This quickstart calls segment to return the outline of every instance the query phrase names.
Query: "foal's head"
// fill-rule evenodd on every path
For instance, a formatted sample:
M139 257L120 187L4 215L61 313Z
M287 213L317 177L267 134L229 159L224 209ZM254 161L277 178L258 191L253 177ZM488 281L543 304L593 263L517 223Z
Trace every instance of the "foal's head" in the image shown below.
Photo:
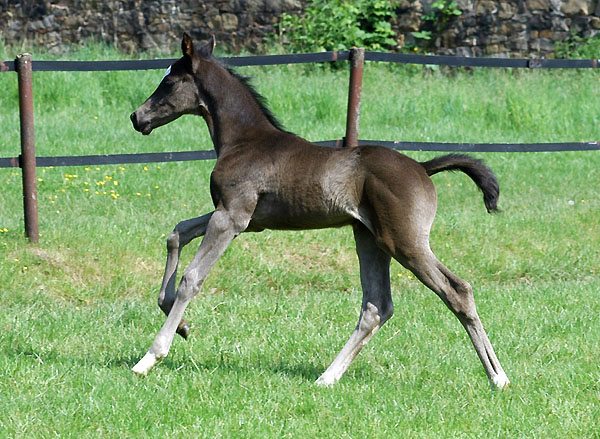
M195 79L203 59L211 58L215 44L214 36L195 52L192 40L188 34L184 34L182 41L182 57L170 66L158 87L154 92L130 117L135 129L145 135L149 134L153 129L169 123L184 114L208 115L208 109L202 92L196 84Z

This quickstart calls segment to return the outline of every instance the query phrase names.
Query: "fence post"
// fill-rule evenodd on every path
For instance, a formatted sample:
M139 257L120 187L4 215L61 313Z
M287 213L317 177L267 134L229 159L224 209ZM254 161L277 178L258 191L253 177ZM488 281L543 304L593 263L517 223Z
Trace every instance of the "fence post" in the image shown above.
M20 167L22 171L25 232L27 237L33 242L37 243L39 239L37 197L36 172L36 162L34 134L33 93L31 55L27 53L16 56L15 65L18 76L21 143Z
M358 138L360 114L360 106L361 98L364 63L364 48L357 48L353 47L350 51L350 78L348 102L347 116L346 133L344 140L344 146L349 147L354 147L358 146Z

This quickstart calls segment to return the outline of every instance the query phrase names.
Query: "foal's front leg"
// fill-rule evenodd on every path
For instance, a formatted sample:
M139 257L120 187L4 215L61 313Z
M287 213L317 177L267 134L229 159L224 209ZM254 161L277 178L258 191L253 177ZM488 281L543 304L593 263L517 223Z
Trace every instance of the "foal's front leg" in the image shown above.
M196 238L204 235L209 221L212 216L213 212L196 218L180 222L169 236L167 240L167 258L165 271L158 299L158 305L167 316L170 312L175 299L175 285L177 274L177 270L181 252L184 246ZM190 332L189 326L185 320L181 320L176 331L186 340Z
M234 222L228 211L217 210L212 215L208 223L205 236L194 259L185 271L171 309L164 324L146 355L134 366L133 371L138 374L146 374L157 363L168 354L174 336L188 304L198 292L210 270L237 234L241 233L246 227L249 220L244 223Z

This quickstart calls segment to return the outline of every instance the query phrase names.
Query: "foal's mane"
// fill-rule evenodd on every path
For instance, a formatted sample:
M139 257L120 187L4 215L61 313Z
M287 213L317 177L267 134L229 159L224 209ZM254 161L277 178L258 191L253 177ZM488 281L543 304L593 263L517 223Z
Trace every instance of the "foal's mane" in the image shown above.
M224 66L227 71L243 85L254 99L258 106L261 111L271 124L277 129L282 131L286 131L283 125L272 112L268 107L267 99L258 92L250 82L251 78L241 75L231 68Z

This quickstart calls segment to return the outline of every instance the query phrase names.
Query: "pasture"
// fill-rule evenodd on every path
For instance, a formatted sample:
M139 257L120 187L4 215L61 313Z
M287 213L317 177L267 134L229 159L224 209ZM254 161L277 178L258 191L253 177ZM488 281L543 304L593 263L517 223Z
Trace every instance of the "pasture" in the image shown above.
M0 322L0 430L8 437L241 437L256 438L457 437L564 438L599 437L600 425L600 226L600 155L596 152L475 154L495 171L501 184L500 214L488 215L473 183L462 173L433 176L438 192L438 215L431 234L432 247L442 262L473 286L480 316L512 384L506 391L493 392L464 330L439 299L395 261L391 269L395 315L375 336L336 386L324 389L313 384L342 346L357 322L361 294L351 229L243 234L228 249L185 314L193 329L188 342L176 338L169 356L143 379L129 370L144 353L165 318L155 304L164 266L166 237L179 221L208 212L212 207L207 187L213 161L99 167L37 168L41 244L32 246L23 236L20 170L0 169L0 292L3 307ZM599 140L600 91L596 72L558 71L458 70L448 74L367 63L361 114L361 139L475 142L547 142ZM186 116L143 137L132 129L128 116L156 88L163 71L91 73L34 73L34 97L38 156L173 151L208 149L210 142L203 120ZM347 70L278 66L243 69L287 129L313 141L340 138L345 129ZM0 76L0 156L16 156L20 147L16 75L3 72ZM119 59L123 54L96 49L73 52L71 59ZM183 252L183 265L190 260L198 244L192 243ZM437 153L407 153L420 161ZM3 61L15 56L0 48Z

